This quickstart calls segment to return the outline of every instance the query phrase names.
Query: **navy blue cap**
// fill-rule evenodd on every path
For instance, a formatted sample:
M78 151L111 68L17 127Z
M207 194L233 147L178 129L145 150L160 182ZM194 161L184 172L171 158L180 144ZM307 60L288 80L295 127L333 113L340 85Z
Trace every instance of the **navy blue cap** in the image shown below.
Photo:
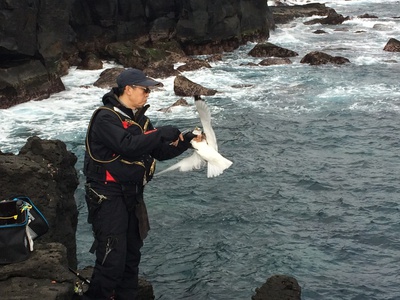
M152 86L159 85L160 83L146 76L141 70L132 68L128 68L121 72L119 76L118 76L116 80L118 87L123 88L128 85L135 85L147 87L148 86Z

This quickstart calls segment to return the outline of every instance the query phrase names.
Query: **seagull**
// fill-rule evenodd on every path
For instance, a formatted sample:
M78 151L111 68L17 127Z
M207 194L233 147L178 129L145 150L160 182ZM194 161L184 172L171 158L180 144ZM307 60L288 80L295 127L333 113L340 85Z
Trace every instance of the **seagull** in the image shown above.
M228 160L219 153L217 143L216 137L211 125L211 113L205 101L198 96L195 96L195 105L197 109L203 129L203 133L197 126L192 132L196 135L202 135L201 141L199 141L195 138L192 139L191 144L194 149L194 151L192 155L183 159L175 164L157 174L157 175L177 169L182 172L191 171L195 169L199 169L207 164L207 177L209 178L218 176L222 174L224 170L228 168L232 165L232 161Z

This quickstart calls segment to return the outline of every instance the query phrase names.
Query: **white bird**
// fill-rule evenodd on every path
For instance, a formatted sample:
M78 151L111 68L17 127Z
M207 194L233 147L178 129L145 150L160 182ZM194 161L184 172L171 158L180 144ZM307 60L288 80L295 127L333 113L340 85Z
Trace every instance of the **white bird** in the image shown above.
M157 175L177 169L182 172L191 171L195 169L199 169L207 163L207 177L215 177L221 175L225 169L229 168L232 164L232 162L221 155L218 151L218 149L216 137L211 125L211 113L204 100L195 100L195 104L198 112L205 136L200 142L192 138L191 144L194 149L194 151L192 155L183 159L177 163L158 173ZM202 134L201 129L197 128L192 132L196 135Z

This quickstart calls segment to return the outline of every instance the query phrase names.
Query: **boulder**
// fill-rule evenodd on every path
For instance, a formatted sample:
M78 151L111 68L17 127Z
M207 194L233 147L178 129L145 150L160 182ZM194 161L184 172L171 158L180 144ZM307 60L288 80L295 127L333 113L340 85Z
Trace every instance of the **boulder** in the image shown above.
M100 75L98 80L95 81L93 85L98 87L101 88L107 88L115 87L116 85L116 79L119 74L125 69L123 68L115 67L117 68L110 68L103 71Z
M59 77L64 68L63 63L63 53L67 53L74 36L73 32L68 22L69 18L70 0L55 1L51 0L43 0L39 4L28 1L18 0L12 1L0 0L0 13L2 17L0 21L0 108L7 108L16 104L32 100L38 100L46 98L53 93L59 92L65 89Z
M96 70L101 69L103 68L103 64L102 60L95 54L90 52L84 54L84 57L77 67L78 69L91 70Z
M172 107L181 106L189 106L188 102L185 99L181 98L179 99L178 99L175 103L168 107L167 108L159 109L159 111L168 113L169 112L171 111Z
M185 64L178 67L177 69L179 72L190 71L196 70L202 68L211 68L211 65L206 61L198 59L193 59L191 60L190 60Z
M21 195L29 197L46 218L49 224L50 228L46 234L35 241L35 244L54 242L64 245L67 250L68 256L68 264L73 267L77 265L76 254L76 244L75 237L76 233L78 212L75 201L74 193L79 183L77 177L77 173L74 166L78 158L66 149L66 145L62 142L58 140L49 141L41 139L37 137L31 137L21 149L18 155L6 154L0 155L0 183L3 198L10 198Z
M291 21L296 18L312 16L316 15L321 16L328 15L330 8L326 7L325 4L313 3L303 5L283 6L270 6L270 10L272 13L275 24L282 24L287 23Z
M76 235L78 213L74 195L78 182L77 172L74 166L77 160L76 156L67 150L65 144L58 140L43 140L37 137L31 137L17 155L0 152L0 184L2 193L1 198L7 199L23 195L29 197L47 220L50 227L48 232L34 241L34 249L27 260L20 262L1 266L0 281L1 299L10 300L20 300L24 299L35 300L70 300L75 298L74 288L78 278L68 268L75 269L77 265L75 233ZM139 282L140 299L147 300L155 299L152 287L143 277ZM84 273L89 279L90 273Z
M265 66L278 65L292 64L291 60L289 58L273 57L272 58L268 58L263 60L259 62L259 65Z
M400 41L396 39L392 38L391 37L383 49L384 51L393 52L400 52Z
M326 18L322 18L314 19L303 23L306 25L320 24L331 25L336 25L341 24L345 21L350 19L349 17L345 17L342 15L337 13L334 9L330 9L328 12L328 16Z
M256 295L252 296L252 300L301 300L301 288L295 278L290 276L282 275L274 275L267 279L267 280L261 287L256 289Z
M214 95L218 92L217 91L213 89L209 89L202 86L196 83L181 75L177 75L174 81L174 91L177 96L188 96L203 95L210 96Z
M65 87L58 75L49 73L46 67L41 61L34 59L27 59L25 58L14 65L10 60L9 64L0 67L0 109L8 108L17 104L33 100L40 100L48 97L52 94L65 90Z
M255 57L291 57L298 56L298 53L293 51L273 44L268 42L264 43L260 43L255 46L249 51L248 55Z
M338 56L335 56L335 57L325 53L317 51L314 51L307 54L301 59L300 63L307 63L311 65L318 65L331 63L332 64L341 64L350 63L350 60L346 58Z
M42 0L38 5L22 0L0 0L0 13L3 17L0 21L0 108L5 108L34 99L40 100L65 89L59 77L68 73L68 66L75 65L88 70L101 68L101 59L113 60L125 67L145 69L155 77L175 76L177 74L172 65L178 61L183 62L185 55L220 53L233 50L249 41L260 41L269 37L269 30L273 21L266 0L244 1L239 0L225 1L202 0L182 1L138 0L125 1L109 0L83 0L79 1L65 0ZM174 44L173 50L165 48L163 44Z

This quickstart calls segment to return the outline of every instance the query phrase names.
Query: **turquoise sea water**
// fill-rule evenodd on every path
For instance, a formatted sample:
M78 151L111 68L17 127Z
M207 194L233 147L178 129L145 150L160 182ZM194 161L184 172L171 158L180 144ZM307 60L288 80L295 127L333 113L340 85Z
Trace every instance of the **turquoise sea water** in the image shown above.
M150 182L145 192L152 229L144 244L141 272L153 285L157 299L251 299L255 289L276 273L294 276L302 287L302 299L329 300L345 299L364 300L400 299L399 175L400 167L400 54L382 51L389 38L400 39L400 1L338 1L325 3L339 13L353 18L338 26L302 25L308 18L298 19L271 32L270 42L298 52L291 65L266 67L251 67L242 64L261 61L246 55L255 44L249 44L232 53L226 53L222 62L213 63L212 69L184 72L185 76L195 82L220 91L214 96L205 98L212 112L213 122L221 153L234 162L233 166L218 178L208 179L205 170L187 173L171 172ZM1 112L0 150L17 152L29 136L36 134L43 138L62 139L79 158L77 168L83 181L81 170L86 126L92 112L100 103L100 97L107 91L91 86L101 71L72 70L63 80L68 90L43 101L26 103ZM169 106L178 99L173 92L173 78L164 79L165 89L151 94L149 115L156 125L175 124L183 130L199 125L192 99L186 99L192 106L175 108L168 114L157 110ZM77 239L79 267L93 264L94 257L88 253L92 239L80 186L75 194L80 213ZM307 53L316 50L347 57L352 63L340 66L312 66L300 64L300 59ZM377 19L356 18L364 13L375 14ZM175 160L157 164L158 171L172 164ZM326 30L324 35L311 33L318 29Z

